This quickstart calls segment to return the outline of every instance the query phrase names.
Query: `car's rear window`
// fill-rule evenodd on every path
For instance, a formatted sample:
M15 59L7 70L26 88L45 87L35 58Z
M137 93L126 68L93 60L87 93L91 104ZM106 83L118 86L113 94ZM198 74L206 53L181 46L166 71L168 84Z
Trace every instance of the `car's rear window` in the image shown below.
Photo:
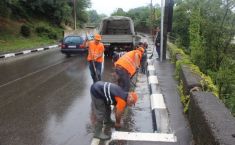
M81 37L77 36L75 37L67 37L64 39L64 43L71 43L76 44L84 42L83 41L83 39Z

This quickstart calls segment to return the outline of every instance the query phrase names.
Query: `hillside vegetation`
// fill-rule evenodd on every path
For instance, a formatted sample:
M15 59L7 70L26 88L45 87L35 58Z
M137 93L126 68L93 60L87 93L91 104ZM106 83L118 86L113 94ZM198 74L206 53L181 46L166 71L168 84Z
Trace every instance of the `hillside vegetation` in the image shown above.
M0 18L1 23L0 24L0 53L5 53L17 51L24 49L28 49L38 47L44 46L45 45L57 43L57 40L61 38L62 36L62 29L57 27L52 27L46 22L40 21L42 22L33 21L32 23L17 21L9 19L4 18ZM33 30L41 26L45 27L51 30L50 31L47 35L41 34L41 36ZM30 30L30 34L31 35L27 36L22 35L21 30L22 26L24 26L27 25Z
M175 43L190 56L190 60L199 67L202 72L211 77L218 88L220 98L233 113L235 116L235 49L235 45L231 43L235 35L235 0L190 0L185 1L181 0L177 0L175 4L174 10L173 23L173 31L170 35L177 39L175 39Z
M77 26L82 27L88 20L88 16L86 10L90 5L90 0L79 0L74 5L73 1L61 0L6 0L1 0L0 3L0 53L5 53L13 51L18 51L22 49L28 49L32 47L38 47L43 45L47 45L53 43L57 43L62 37L62 31L66 28L74 27L73 8L75 5L77 16Z

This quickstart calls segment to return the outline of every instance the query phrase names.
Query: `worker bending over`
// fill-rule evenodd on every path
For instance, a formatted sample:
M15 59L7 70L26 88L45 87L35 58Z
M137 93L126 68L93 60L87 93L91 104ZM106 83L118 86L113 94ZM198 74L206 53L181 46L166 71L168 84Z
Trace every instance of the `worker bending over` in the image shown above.
M115 128L120 128L121 126L121 118L124 111L127 106L131 106L137 102L138 97L136 93L134 92L127 92L117 85L112 83L100 81L98 81L92 85L90 89L92 100L92 110L96 117L95 130L94 137L106 140L111 138L107 135L102 132L103 123L107 125L114 124ZM114 105L116 122L114 123L111 119L111 106L109 105Z
M130 51L126 53L118 59L115 63L115 71L118 77L117 80L118 81L118 85L124 89L124 90L128 92L130 88L130 83L131 79L134 75L135 74L137 69L140 67L140 63L142 56L143 52L144 54L144 49L140 47L136 47L138 48L135 50Z

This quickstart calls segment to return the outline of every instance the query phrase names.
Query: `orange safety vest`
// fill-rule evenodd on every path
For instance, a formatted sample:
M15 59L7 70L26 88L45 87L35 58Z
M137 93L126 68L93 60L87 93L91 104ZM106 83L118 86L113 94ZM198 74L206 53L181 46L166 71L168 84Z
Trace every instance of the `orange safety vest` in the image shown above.
M116 67L120 66L121 67L128 71L131 77L136 71L136 69L140 64L140 57L141 57L137 51L139 50L133 50L131 51L130 51L125 54L116 61L115 64ZM138 56L139 59L137 60L137 64L135 60L135 55L138 54L139 58Z
M104 47L103 43L100 42L97 46L97 44L95 44L95 41L90 41L88 45L88 53L87 60L90 61L97 57L98 56L102 56L100 57L99 57L94 61L98 62L102 62L104 61L103 56L104 51Z

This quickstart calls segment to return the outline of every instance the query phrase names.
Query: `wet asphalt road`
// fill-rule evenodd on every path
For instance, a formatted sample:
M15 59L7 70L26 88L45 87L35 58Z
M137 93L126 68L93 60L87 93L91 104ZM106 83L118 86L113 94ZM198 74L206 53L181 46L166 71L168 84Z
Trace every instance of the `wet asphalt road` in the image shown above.
M92 82L86 59L86 55L77 55L67 59L58 49L54 49L43 52L4 60L0 60L0 139L0 145L87 145L91 142L93 134L93 128L91 120L90 103L91 102L89 89ZM124 131L133 131L152 132L151 116L149 106L150 104L142 103L149 98L146 97L139 100L139 105L132 110L127 112L124 121L125 124L123 128ZM113 65L110 59L106 59L104 66L103 80L112 81L112 76L111 74ZM137 112L141 112L141 115L136 116ZM146 93L148 91L145 87Z

